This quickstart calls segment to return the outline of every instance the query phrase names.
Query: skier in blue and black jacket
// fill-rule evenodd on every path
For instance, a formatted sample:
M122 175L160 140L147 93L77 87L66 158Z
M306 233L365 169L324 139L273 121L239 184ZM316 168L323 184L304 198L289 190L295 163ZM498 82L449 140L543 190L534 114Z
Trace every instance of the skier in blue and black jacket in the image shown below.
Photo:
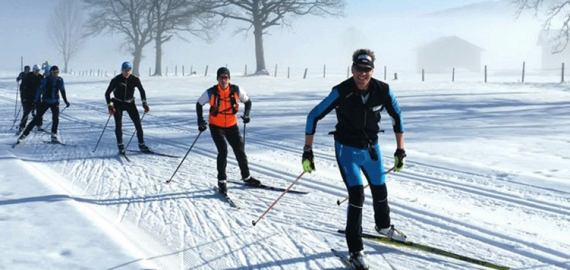
M334 109L336 110L337 122L334 134L336 158L340 172L349 194L349 204L347 212L346 237L351 262L355 269L369 269L363 254L362 229L362 210L364 199L364 190L361 172L363 172L371 188L374 212L375 228L378 233L398 241L406 241L405 235L396 230L391 224L387 196L386 179L378 139L380 113L384 108L392 119L393 129L396 137L397 149L394 155L395 159L394 171L400 171L404 166L404 159L406 155L404 149L404 128L401 110L389 85L373 78L375 55L370 49L358 49L352 56L352 72L353 76L333 88L329 95L316 106L309 114L307 118L305 132L305 143L302 161L304 171L309 173L315 170L312 148L314 134L316 130L317 122Z
M64 82L63 78L59 77L59 71L58 67L54 65L50 69L51 74L43 79L40 88L37 90L34 102L37 112L36 116L33 119L26 127L18 139L19 144L30 132L39 120L48 109L50 109L52 113L52 117L51 138L53 143L59 142L57 134L59 119L59 103L60 105L59 97L60 93L67 107L71 106L67 99Z

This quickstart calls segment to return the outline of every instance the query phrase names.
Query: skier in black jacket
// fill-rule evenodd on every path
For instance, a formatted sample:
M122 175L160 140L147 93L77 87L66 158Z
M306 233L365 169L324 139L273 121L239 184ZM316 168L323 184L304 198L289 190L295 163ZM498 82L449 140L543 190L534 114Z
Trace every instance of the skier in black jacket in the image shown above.
M351 263L355 269L369 269L364 258L362 236L362 210L364 199L363 180L361 174L362 170L370 186L373 198L374 218L377 232L398 241L405 241L407 237L397 231L390 222L384 167L382 162L378 139L380 112L385 108L391 117L396 138L397 148L395 155L394 170L399 172L404 166L404 129L401 111L394 95L389 85L373 78L375 54L370 50L366 49L361 49L354 52L352 59L352 72L353 76L333 88L329 95L310 112L307 118L305 133L305 145L302 161L304 171L310 173L315 169L312 149L313 137L316 130L317 122L334 109L336 110L337 120L336 130L334 134L336 158L340 172L346 186L349 196L349 204L347 212L346 238L350 254Z
M19 133L21 133L25 127L27 123L28 117L34 108L34 101L37 91L40 87L44 77L40 72L40 67L37 65L33 65L33 72L30 72L25 75L22 81L20 96L23 109L23 113L19 128ZM41 116L36 123L38 130L44 130L41 128L43 120Z
M139 91L145 113L148 113L150 109L147 104L145 91L139 78L131 74L132 68L132 64L127 61L122 64L122 73L112 79L105 93L105 98L108 105L109 113L114 116L115 124L115 132L118 148L121 154L125 154L125 147L123 143L122 128L122 119L123 111L127 111L128 114L136 128L140 151L145 152L151 152L152 150L145 145L142 126L137 108L135 103L134 92L135 86ZM111 99L111 93L113 93L113 97Z

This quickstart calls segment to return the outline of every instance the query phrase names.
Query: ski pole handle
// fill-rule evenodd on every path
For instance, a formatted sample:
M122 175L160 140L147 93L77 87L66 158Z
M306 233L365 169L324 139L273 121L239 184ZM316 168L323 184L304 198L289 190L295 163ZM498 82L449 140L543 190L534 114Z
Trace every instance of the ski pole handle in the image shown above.
M255 221L252 221L252 225L255 226L269 211L275 205L298 181L304 174L306 172L302 172L292 184L280 195L266 211Z
M349 196L348 196L341 200L339 198L337 201L337 205L339 205L339 206L345 202L349 199ZM384 174L388 174L395 169L394 168L393 166L392 168L385 172L384 173ZM370 185L367 185L363 188L365 189Z

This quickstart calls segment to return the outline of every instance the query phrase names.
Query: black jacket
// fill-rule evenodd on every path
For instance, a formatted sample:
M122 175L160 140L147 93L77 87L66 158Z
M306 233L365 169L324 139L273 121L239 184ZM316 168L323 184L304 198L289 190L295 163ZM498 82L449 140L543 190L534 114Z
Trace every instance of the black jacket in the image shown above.
M36 94L37 90L40 88L43 78L44 78L42 74L35 75L34 72L28 72L24 77L22 81L21 87L21 91L20 96L22 101L34 101Z
M105 93L105 98L107 103L111 102L111 91L113 94L113 100L129 103L134 102L134 87L138 88L142 100L146 100L146 94L144 89L139 78L131 74L127 79L121 73L112 79Z

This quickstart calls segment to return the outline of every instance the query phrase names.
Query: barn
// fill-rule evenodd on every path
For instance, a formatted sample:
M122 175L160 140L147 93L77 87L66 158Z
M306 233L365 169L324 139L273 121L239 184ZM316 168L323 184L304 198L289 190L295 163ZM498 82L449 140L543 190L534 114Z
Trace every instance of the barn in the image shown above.
M570 63L570 43L564 49L564 38L561 39L563 43L560 43L558 38L560 34L560 30L542 30L539 35L537 45L541 46L541 65L542 69L560 69L562 64L562 63L566 62L566 64Z
M453 68L471 71L480 71L481 67L481 56L483 49L467 41L456 36L446 36L439 38L420 47L417 52L417 71L421 72L423 68L426 72L431 73L450 72Z

